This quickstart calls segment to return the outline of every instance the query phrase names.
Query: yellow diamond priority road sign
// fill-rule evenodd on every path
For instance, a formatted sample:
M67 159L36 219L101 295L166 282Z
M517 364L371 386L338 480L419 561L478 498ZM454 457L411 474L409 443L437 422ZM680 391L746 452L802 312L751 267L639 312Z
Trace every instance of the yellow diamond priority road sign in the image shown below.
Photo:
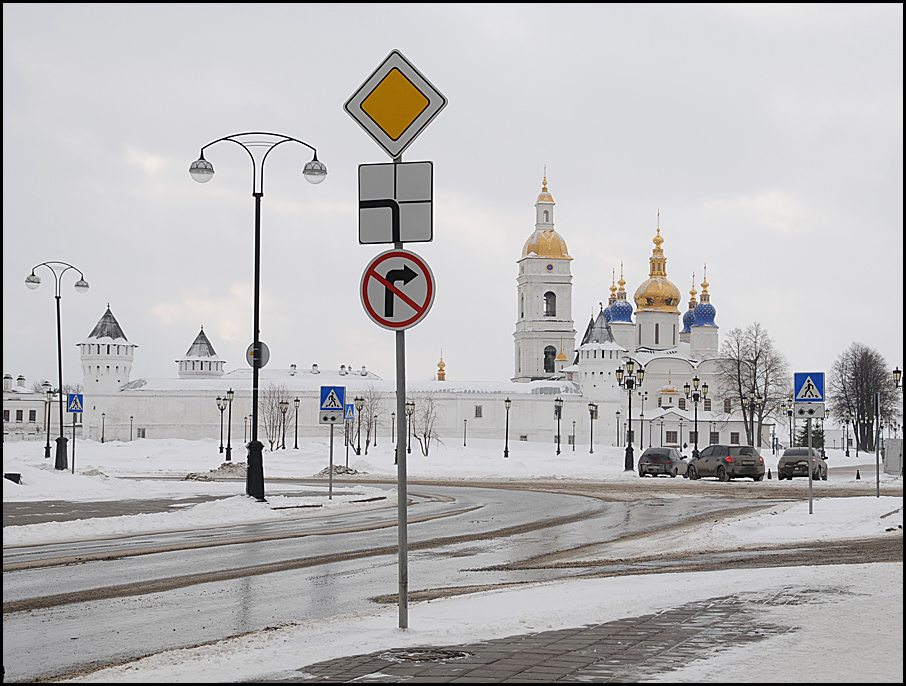
M387 153L392 158L397 158L447 104L447 100L399 51L394 50L345 104L344 108Z

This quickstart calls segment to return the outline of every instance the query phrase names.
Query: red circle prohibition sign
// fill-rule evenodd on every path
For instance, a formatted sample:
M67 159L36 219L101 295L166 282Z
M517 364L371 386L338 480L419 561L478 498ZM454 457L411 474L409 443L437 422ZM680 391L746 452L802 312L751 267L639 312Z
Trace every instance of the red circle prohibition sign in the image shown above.
M425 261L415 253L402 249L390 249L373 258L364 271L360 286L360 294L364 310L374 322L383 328L399 331L412 327L423 319L433 304L435 289L433 274Z

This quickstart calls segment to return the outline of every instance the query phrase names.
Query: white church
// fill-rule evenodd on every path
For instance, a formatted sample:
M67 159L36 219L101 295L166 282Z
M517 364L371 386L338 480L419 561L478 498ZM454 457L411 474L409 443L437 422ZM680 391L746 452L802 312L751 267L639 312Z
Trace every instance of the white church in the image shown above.
M535 204L535 225L517 261L516 291L517 313L514 335L514 371L510 382L446 381L443 360L439 360L436 380L408 382L407 400L434 406L436 432L444 442L470 437L517 441L537 441L590 451L594 445L625 446L630 440L639 456L639 448L664 445L680 447L685 455L713 443L746 443L743 421L715 382L720 335L705 276L699 296L693 284L686 311L680 312L681 292L668 278L660 226L653 239L649 276L628 301L623 276L612 284L607 306L589 320L578 346L572 311L571 257L564 239L554 228L554 202L545 178ZM252 369L228 370L202 327L177 364L174 378L130 378L137 345L129 340L109 307L85 340L79 343L85 402L80 439L107 440L220 437L222 421L237 460L246 458L243 443L250 435ZM354 396L371 398L369 426L379 441L392 439L395 422L395 379L382 379L364 368L321 369L289 367L259 369L259 395L269 386L279 386L289 398L286 444L298 437L326 435L328 428L317 421L321 386L346 386L348 404ZM14 401L43 407L43 394L32 400L22 378L14 389L10 374L4 380L4 435L16 430ZM682 388L696 380L709 391L695 407ZM770 449L772 424L767 419L760 447ZM216 398L226 398L233 391L227 415L220 410ZM38 421L32 428L39 434L46 426ZM626 379L635 379L635 387L627 391Z

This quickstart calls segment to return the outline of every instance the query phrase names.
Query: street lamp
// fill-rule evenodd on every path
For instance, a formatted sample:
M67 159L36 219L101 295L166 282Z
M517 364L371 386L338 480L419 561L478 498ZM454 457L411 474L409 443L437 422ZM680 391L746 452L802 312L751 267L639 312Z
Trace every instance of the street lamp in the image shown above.
M628 416L629 426L627 433L627 443L625 455L624 471L634 471L633 459L632 430L631 423L632 411L631 402L634 389L641 386L644 376L644 368L640 366L634 376L635 366L635 361L631 359L627 359L625 373L622 366L615 371L618 385L627 390L629 398Z
M216 401L216 405L220 412L220 442L219 451L221 454L224 452L223 437L223 413L226 408L226 403L224 398L217 396Z
M45 410L45 415L47 438L45 448L45 458L50 458L50 444L49 442L52 404L53 398L53 392L51 384L47 381L46 381L41 385L46 397Z
M620 418L621 412L618 408L615 413L616 417L616 447L620 447L620 439L621 433L620 429L621 427Z
M464 447L466 447L467 429L467 419L463 419L464 427L464 444L463 442Z
M575 451L576 437L576 422L574 419L572 422L572 449L574 453Z
M105 441L105 413L101 413L102 421L102 428L101 443L103 444Z
M794 443L793 436L793 430L792 426L794 405L792 396L781 403L781 412L786 413L789 419L789 443L788 447L793 447Z
M228 407L227 436L226 461L231 462L231 409L234 393L231 387L228 391L225 399L227 403Z
M504 458L508 458L508 422L509 412L511 405L511 400L507 397L504 402L505 406L506 413L505 434L505 441Z
M597 412L597 405L593 403L589 403L588 407L590 415L590 454L593 454L593 430L594 422Z
M851 412L847 409L843 414L842 419L844 425L845 431L845 456L848 457L850 456L849 449L849 435L848 437L849 424L852 418Z
M243 418L244 422L244 435L243 444L246 444L248 441L247 433L249 416L245 415Z
M204 158L204 150L217 143L227 141L237 144L247 152L252 163L252 195L255 203L253 341L250 355L253 372L252 401L251 440L248 445L246 488L247 495L254 497L260 502L264 502L263 445L257 438L258 396L259 370L261 366L264 352L260 339L259 320L260 298L260 229L261 201L264 195L264 166L270 152L283 143L292 142L299 143L313 152L313 159L305 165L302 174L307 181L314 184L321 183L327 176L327 167L317 159L317 150L303 141L280 134L260 132L246 132L217 139L202 147L199 159L190 165L189 173L196 182L203 183L210 181L214 174L213 165ZM263 150L259 164L252 149Z
M415 408L415 404L413 400L408 400L405 404L405 409L408 419L408 440L407 453L411 453L411 446L412 424L412 417Z
M133 422L134 416L130 414L130 443L133 439Z
M297 396L294 400L295 426L294 433L295 431L294 446L294 450L298 450L298 411L300 404L300 400Z
M378 443L378 430L377 415L373 413L372 418L372 422L374 438L374 446L377 447Z
M893 376L895 384L895 388L899 390L902 374L901 370L897 367L893 371Z
M640 442L640 450L644 450L644 409L640 410L639 420Z
M698 403L703 400L707 395L708 389L708 384L704 382L699 389L700 381L696 374L692 380L692 387L687 381L684 387L686 398L692 400L694 404L694 425L695 437L694 446L692 454L694 458L699 456L698 443L697 414Z
M395 423L396 411L391 412L391 435L392 443L396 444L395 443Z
M554 400L555 409L555 413L557 421L557 448L556 453L558 456L561 452L560 447L560 424L562 411L563 401L559 396Z
M282 438L281 449L285 449L286 418L286 415L288 410L289 402L285 399L279 401L279 406L282 417L281 421L282 433Z
M55 469L64 470L68 468L67 445L67 440L64 435L64 411L61 332L61 317L60 313L62 276L70 269L79 272L80 278L74 285L75 290L80 293L86 292L90 288L80 269L64 262L52 261L38 264L33 268L31 273L25 280L26 286L31 289L37 288L42 280L34 273L35 269L44 266L51 270L55 279L58 367L58 381L60 428L60 435L56 440L57 445L55 463Z
M360 397L354 397L354 403L357 419L357 446L355 449L357 455L361 454L360 432L361 428L361 411L364 405L364 399Z
M663 435L664 420L663 416L659 419L660 431L660 446L663 447L664 445L664 433Z
M758 396L753 388L748 393L748 397L742 396L743 415L747 425L747 429L751 446L760 446L760 442L755 435L755 413L763 406L765 401L758 393ZM747 420L745 414L748 409L749 417Z

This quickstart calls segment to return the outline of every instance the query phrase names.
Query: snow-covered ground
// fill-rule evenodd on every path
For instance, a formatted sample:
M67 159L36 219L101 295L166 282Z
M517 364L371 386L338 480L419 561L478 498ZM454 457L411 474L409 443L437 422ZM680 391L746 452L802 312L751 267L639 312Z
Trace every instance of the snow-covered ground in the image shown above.
M408 630L397 629L397 607L379 607L325 621L302 622L198 648L168 652L95 673L81 681L138 682L238 681L273 677L321 660L391 648L463 643L531 632L592 624L647 613L719 595L800 585L844 590L824 603L770 608L767 621L799 627L797 632L717 654L664 676L667 681L842 681L903 682L903 577L902 562L822 567L798 567L747 571L742 589L738 572L708 572L562 581L410 604ZM4 528L4 546L203 526L212 521L242 523L286 516L286 505L322 505L304 516L381 505L381 501L361 502L373 495L388 495L387 506L396 505L392 491L369 486L352 488L335 479L331 498L327 486L290 486L278 479L312 477L329 464L329 444L326 438L300 440L300 449L264 452L266 490L279 488L281 495L269 494L266 506L244 496L244 482L181 480L188 474L216 470L224 461L217 441L143 440L103 443L82 440L77 444L75 473L56 471L40 443L4 443L2 471L22 474L22 484L3 479L3 501L173 499L173 512ZM769 542L902 535L902 496L884 495L886 485L901 485L901 478L880 474L882 497L875 497L875 455L844 456L841 450L828 450L829 481L814 483L814 514L809 514L806 500L707 525L682 537L662 537L658 549L719 549ZM611 480L640 478L623 470L623 449L596 445L594 453L564 445L558 457L550 445L509 442L510 459L503 459L501 441L472 439L466 447L454 439L423 457L415 446L407 457L409 478L527 478L540 477ZM390 440L358 458L350 450L348 467L373 475L396 476ZM851 498L822 498L822 487L844 481L863 490L865 495ZM803 480L779 482L775 479L762 481L758 486L788 493ZM342 439L335 441L334 465L347 464ZM209 502L181 506L180 499L201 495L218 496ZM623 543L609 553L629 555L640 551ZM244 462L244 448L233 449L234 462ZM766 466L776 472L776 458L766 454ZM824 647L819 655L803 648L816 643Z

